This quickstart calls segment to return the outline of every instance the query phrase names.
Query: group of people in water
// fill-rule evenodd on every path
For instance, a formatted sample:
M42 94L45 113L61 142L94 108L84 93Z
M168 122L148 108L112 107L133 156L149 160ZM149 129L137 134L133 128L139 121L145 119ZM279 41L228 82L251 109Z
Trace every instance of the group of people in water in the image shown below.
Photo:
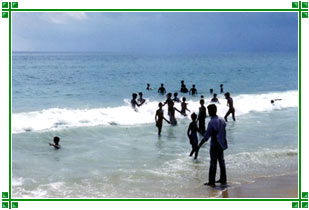
M160 109L156 110L155 119L156 125L158 129L158 134L160 137L163 124L163 120L172 125L173 126L177 125L177 121L175 117L175 111L179 112L182 116L187 116L187 111L190 112L187 106L186 97L184 97L180 100L177 92L175 92L172 99L172 93L167 93L165 102L160 102L158 105ZM197 115L194 113L196 116L198 124L198 130L201 134L205 134L205 119L207 115L206 112L206 108L204 105L205 103L203 94L201 95L199 111ZM132 108L137 111L137 107L142 106L146 101L143 97L143 93L139 91L139 98L137 98L137 94L133 92L131 103ZM231 114L234 121L235 121L235 110L233 104L233 100L231 97L228 91L225 95L229 109L224 118L227 122L227 117ZM189 91L186 87L182 79L180 90L181 93L188 93L193 96L196 96L198 93L194 83ZM213 89L210 89L210 93L213 94L213 98L209 101L212 103L216 103L220 104L216 93L213 93ZM164 95L166 92L166 90L163 83L158 89L157 93ZM168 112L169 120L164 117L164 113L162 109L166 104L168 108ZM180 110L173 106L176 103L181 103L181 108ZM145 90L153 90L148 83ZM223 93L223 84L220 84L220 93Z
M223 150L227 149L226 133L225 126L226 128L227 117L231 114L234 121L235 121L235 111L232 99L228 91L224 94L227 101L227 105L229 108L223 120L217 117L217 106L214 104L220 104L216 93L213 93L213 89L210 89L210 93L214 95L211 100L211 104L207 106L208 112L211 119L210 120L206 129L205 121L207 114L203 95L201 95L200 104L198 114L194 113L190 114L192 120L188 127L187 133L192 149L189 156L193 156L196 160L198 156L199 148L211 137L210 150L210 155L209 180L205 185L208 185L214 187L216 183L226 184L227 182ZM174 93L172 99L172 93L166 93L166 89L162 83L157 92L162 95L166 94L166 98L165 102L160 102L156 111L155 116L156 127L158 128L158 134L160 137L163 124L163 121L165 121L173 126L177 125L177 121L175 117L175 111L179 112L182 116L187 116L186 111L190 112L187 106L186 97L184 97L180 100L177 92ZM141 91L138 99L136 93L133 93L131 103L133 109L137 112L137 107L141 106L146 102ZM180 91L182 93L188 93L195 97L198 93L194 83L189 91L183 81L182 79ZM217 162L219 162L220 170L220 179L216 181L215 178L216 174ZM167 104L169 120L165 118L163 108ZM174 103L181 103L181 111L174 107ZM200 133L203 137L198 144L198 133ZM223 84L220 84L220 93L223 93ZM147 85L146 90L152 90L149 83Z

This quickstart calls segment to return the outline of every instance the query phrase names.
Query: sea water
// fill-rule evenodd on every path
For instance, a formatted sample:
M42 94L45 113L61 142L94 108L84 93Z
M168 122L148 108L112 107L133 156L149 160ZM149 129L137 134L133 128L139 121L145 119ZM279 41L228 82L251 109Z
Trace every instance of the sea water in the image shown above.
M157 135L154 118L158 103L165 101L165 97L156 92L162 82L169 93L179 92L181 79L189 89L194 83L198 91L197 97L179 93L179 97L186 97L190 111L198 113L200 95L204 95L207 105L212 97L208 89L213 88L219 99L218 114L222 118L228 109L224 95L219 92L219 85L223 83L225 92L229 91L234 101L237 122L233 122L230 115L226 129L229 148L225 152L228 184L233 187L252 182L259 177L298 173L298 86L297 53L239 53L173 54L114 53L92 52L13 52L12 93L13 98L12 129L12 156L13 178L12 187L13 197L52 198L174 198L217 197L221 191L202 185L208 180L209 156L209 143L205 143L200 151L198 160L194 161L189 155L191 148L186 132L190 121L190 113L185 117L176 112L178 125L173 127L164 122L161 137ZM143 92L147 102L136 111L132 109L129 102L133 92ZM58 151L47 145L52 142L54 136L59 136L62 148ZM146 91L146 83L150 83L153 90ZM283 99L272 105L269 101L273 99ZM166 107L164 116L168 118ZM175 107L180 109L178 102ZM207 118L206 123L211 119Z

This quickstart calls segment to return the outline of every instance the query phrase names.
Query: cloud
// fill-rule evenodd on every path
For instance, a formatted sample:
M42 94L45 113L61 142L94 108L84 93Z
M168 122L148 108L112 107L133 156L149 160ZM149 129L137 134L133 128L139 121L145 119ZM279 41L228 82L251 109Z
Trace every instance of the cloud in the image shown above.
M62 13L54 12L51 12L47 13L42 13L41 17L42 19L51 23L58 24L68 24L72 22L73 21L80 21L85 20L88 18L85 12L68 12Z

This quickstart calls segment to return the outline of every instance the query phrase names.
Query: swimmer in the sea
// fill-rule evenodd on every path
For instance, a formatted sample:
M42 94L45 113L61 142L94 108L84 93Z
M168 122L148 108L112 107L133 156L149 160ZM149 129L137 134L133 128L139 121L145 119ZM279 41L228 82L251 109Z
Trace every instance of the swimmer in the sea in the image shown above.
M52 146L56 149L60 149L61 147L60 143L59 145L60 138L56 136L55 136L53 140L54 142L54 144L50 143L49 142L49 146Z
M217 99L217 94L213 94L213 99L212 97L211 102L218 103L220 104L218 98Z

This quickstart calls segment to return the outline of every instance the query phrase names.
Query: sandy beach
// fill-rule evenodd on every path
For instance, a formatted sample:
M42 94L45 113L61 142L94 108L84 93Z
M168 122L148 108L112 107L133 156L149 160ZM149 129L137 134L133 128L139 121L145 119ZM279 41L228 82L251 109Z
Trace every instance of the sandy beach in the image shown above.
M247 184L242 186L225 190L222 194L222 198L298 198L298 174L294 173L296 174L291 174L287 175L271 177L265 177L256 179L254 183Z

